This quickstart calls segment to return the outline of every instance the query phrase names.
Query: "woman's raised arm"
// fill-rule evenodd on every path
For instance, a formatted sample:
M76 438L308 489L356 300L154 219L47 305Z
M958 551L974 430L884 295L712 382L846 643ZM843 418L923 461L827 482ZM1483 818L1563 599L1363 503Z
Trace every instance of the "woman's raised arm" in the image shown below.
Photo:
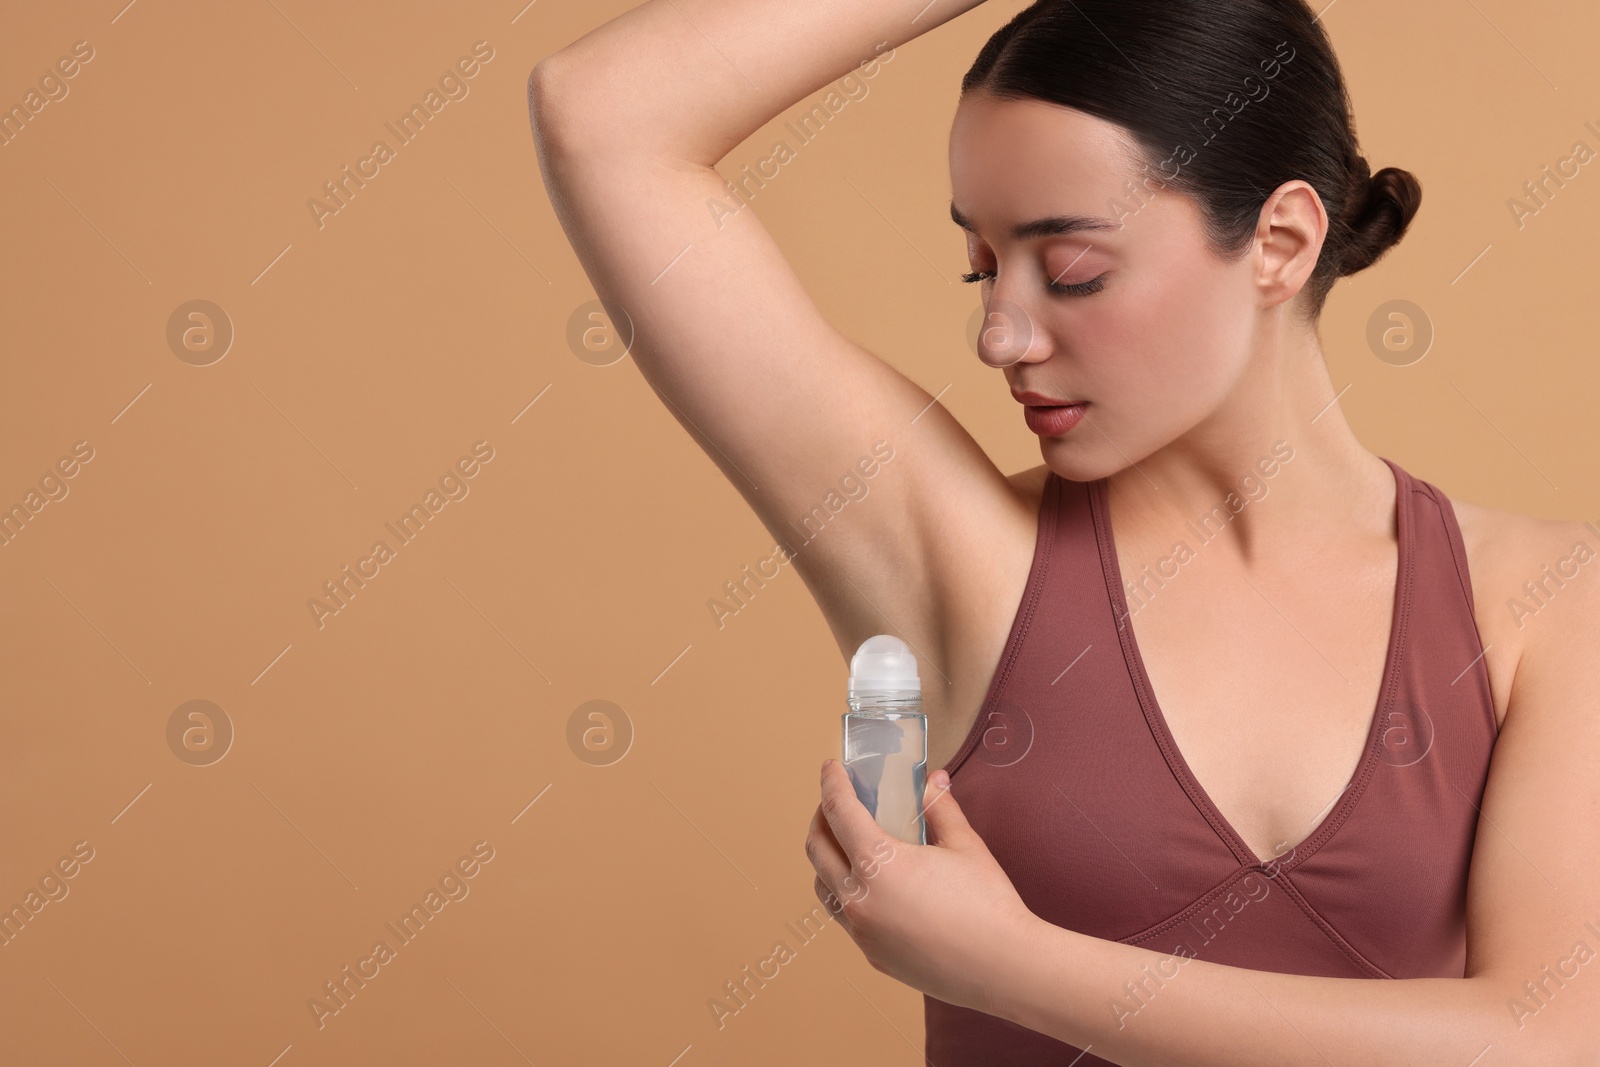
M1021 589L997 588L978 547L1004 540L1031 547L1034 516L1029 506L952 416L920 386L828 325L755 213L736 201L712 164L787 106L976 4L976 0L934 3L872 0L650 0L539 62L529 79L530 111L543 177L562 225L601 301L634 330L630 353L651 387L747 500L771 533L796 551L795 562L847 656L864 637L894 627L937 664L945 663L939 620L958 612L1003 636ZM835 517L824 501L845 499L841 484L867 485L871 491ZM999 648L956 653L993 666ZM986 676L960 688L980 692Z

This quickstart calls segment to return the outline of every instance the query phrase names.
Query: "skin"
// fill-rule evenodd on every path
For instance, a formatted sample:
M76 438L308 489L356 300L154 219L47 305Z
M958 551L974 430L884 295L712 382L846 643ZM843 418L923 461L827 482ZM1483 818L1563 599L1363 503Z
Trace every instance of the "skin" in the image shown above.
M890 3L651 0L541 62L529 84L542 175L559 219L597 293L635 324L635 365L777 539L880 439L894 445L871 490L793 558L846 658L873 633L902 635L924 666L930 767L946 765L975 723L1027 579L1045 471L1079 481L1107 477L1116 550L1125 575L1166 553L1184 519L1218 504L1281 439L1295 448L1264 501L1247 506L1135 619L1140 650L1179 748L1216 805L1262 858L1302 841L1352 775L1374 709L1395 588L1394 478L1344 421L1315 330L1301 322L1301 296L1326 234L1326 211L1310 185L1293 180L1269 192L1246 255L1224 262L1205 245L1195 204L1171 192L1155 196L1112 231L1012 240L1013 225L1061 213L1104 215L1140 162L1120 129L1067 108L974 95L960 102L949 141L952 202L965 218L969 267L998 275L980 286L986 302L1027 325L1028 344L981 351L1009 387L1089 401L1086 421L1061 437L1040 439L1042 465L1006 476L928 392L827 324L751 209L716 219L706 201L732 202L714 164L778 113L828 82L974 5L929 7L913 25ZM1591 1063L1600 1039L1600 981L1575 979L1525 1027L1515 1027L1505 1005L1546 965L1568 956L1600 909L1600 850L1567 828L1600 818L1600 583L1589 569L1521 625L1504 608L1524 582L1595 534L1579 523L1533 519L1453 500L1465 543L1499 734L1469 878L1467 977L1374 981L1288 975L1189 961L1134 1026L1116 1028L1104 1004L1159 954L1047 925L1030 911L959 809L960 784L929 776L929 845L896 843L874 824L837 763L824 764L820 803L805 839L817 891L875 968L943 1001L987 1011L1128 1065ZM1073 297L1046 288L1104 275L1103 291Z

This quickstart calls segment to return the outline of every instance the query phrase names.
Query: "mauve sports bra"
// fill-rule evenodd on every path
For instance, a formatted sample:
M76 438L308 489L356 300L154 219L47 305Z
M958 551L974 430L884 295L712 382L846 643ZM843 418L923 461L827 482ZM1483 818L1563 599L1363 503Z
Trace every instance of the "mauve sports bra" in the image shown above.
M1352 778L1312 833L1293 849L1263 863L1217 810L1184 761L1158 707L1135 640L1109 521L1104 479L1085 483L1046 476L1030 576L978 719L947 767L965 812L1032 911L1050 924L1160 952L1259 970L1354 978L1463 977L1465 964L1465 900L1472 845L1497 727L1463 544L1452 506L1441 491L1385 458L1396 479L1398 566L1386 663L1364 754ZM932 1067L1106 1066L1111 1062L1015 1023L925 996L925 1055ZM1106 999L1107 1019L1126 1022L1160 991L1155 972Z

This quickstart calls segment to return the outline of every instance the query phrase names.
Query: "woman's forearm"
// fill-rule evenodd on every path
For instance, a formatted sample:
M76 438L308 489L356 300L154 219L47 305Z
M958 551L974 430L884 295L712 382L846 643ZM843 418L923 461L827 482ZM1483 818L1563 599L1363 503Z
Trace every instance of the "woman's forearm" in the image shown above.
M558 117L569 134L567 147L585 151L648 151L710 166L786 108L867 61L978 5L982 0L651 0L601 25L541 62L530 84L535 120Z
M1392 980L1328 978L1258 971L1177 957L1085 935L1040 921L1034 938L1012 947L995 980L995 998L1002 1017L1128 1067L1323 1067L1359 1064L1363 1067L1502 1067L1513 1064L1569 1065L1579 1062L1575 1045L1560 1034L1561 1019L1533 1020L1519 1028L1505 1005L1519 994L1516 983L1488 977Z

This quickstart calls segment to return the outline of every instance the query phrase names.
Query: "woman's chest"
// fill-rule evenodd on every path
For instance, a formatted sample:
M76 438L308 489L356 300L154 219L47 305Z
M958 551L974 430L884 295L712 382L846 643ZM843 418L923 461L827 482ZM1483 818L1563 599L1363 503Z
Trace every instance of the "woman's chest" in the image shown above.
M1131 589L1122 619L1132 676L1176 761L1258 859L1280 857L1308 837L1349 786L1371 743L1390 656L1394 602L1393 560L1385 577L1382 565L1345 566L1340 572L1307 573L1306 569L1247 575L1213 559L1210 572L1189 573L1160 586Z

